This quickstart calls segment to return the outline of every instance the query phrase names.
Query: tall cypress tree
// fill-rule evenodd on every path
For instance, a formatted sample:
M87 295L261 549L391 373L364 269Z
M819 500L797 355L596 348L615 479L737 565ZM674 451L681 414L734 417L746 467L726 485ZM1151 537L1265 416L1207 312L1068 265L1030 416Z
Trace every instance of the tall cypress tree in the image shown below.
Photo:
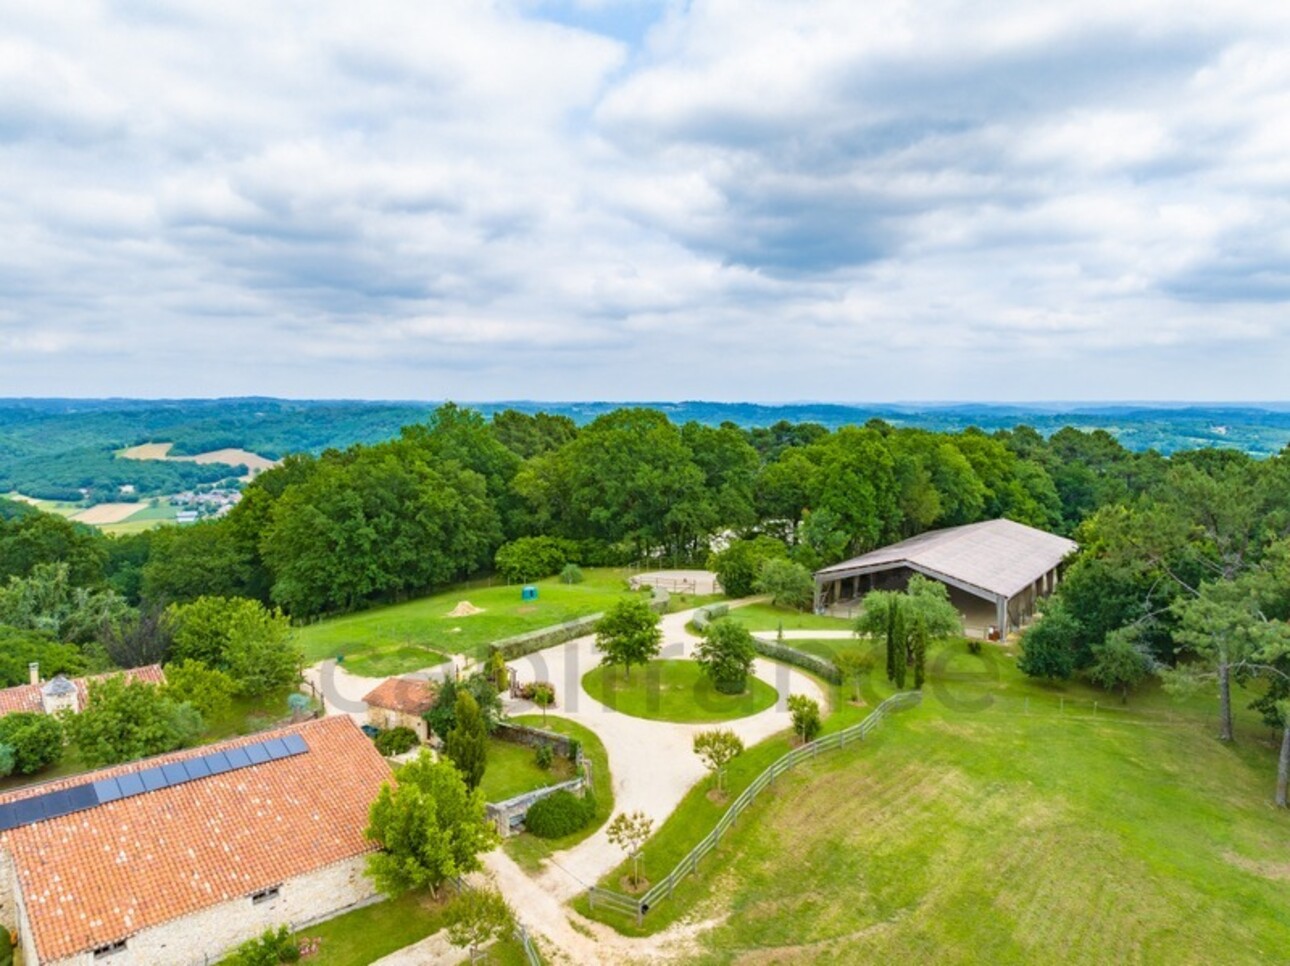
M457 694L455 709L456 725L449 731L445 744L446 754L459 771L468 789L472 791L478 787L486 770L488 728L478 704L469 691L462 689Z

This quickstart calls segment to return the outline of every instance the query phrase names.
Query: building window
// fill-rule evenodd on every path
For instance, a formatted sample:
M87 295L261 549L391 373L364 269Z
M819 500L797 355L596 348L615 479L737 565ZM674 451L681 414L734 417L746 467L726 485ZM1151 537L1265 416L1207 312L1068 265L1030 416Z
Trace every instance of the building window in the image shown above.
M108 958L125 950L127 945L126 939L98 947L93 950L93 957L96 961Z
M275 886L252 894L251 899L253 904L260 904L271 901L280 895L280 886Z

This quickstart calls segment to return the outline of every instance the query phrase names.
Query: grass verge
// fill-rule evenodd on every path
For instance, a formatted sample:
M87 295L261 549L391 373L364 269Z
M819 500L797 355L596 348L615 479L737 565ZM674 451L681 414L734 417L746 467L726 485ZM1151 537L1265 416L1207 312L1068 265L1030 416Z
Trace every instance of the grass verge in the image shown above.
M548 785L560 783L573 777L573 764L563 757L555 756L550 769L544 770L538 767L535 760L535 750L520 744L489 738L487 765L481 784L485 800L494 804Z
M718 693L697 662L686 660L656 660L633 670L629 676L621 667L600 665L583 676L581 684L586 693L610 708L634 717L683 723L700 723L730 720L754 714L774 704L777 695L773 687L750 675L748 679L748 690L738 696Z

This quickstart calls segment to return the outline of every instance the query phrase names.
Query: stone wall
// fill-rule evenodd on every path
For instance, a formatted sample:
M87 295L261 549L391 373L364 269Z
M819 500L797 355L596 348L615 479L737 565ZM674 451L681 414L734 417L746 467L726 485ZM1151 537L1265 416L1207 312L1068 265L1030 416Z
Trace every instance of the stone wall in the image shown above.
M567 736L538 728L499 721L491 736L499 740L535 748L542 744L551 744L554 753L572 760L573 740Z
M129 938L125 950L96 961L91 951L51 963L47 966L206 966L217 963L238 944L283 924L296 931L355 907L370 903L377 895L370 879L364 873L366 856L359 856L283 883L277 896L257 904L248 896L228 901L177 920L149 928ZM27 966L38 964L28 949Z

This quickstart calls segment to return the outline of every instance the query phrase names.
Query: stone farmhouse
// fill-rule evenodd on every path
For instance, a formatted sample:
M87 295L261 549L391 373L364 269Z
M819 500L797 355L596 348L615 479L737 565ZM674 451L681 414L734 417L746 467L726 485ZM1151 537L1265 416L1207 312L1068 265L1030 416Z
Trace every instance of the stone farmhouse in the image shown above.
M151 665L94 676L70 679L60 674L47 682L41 683L38 663L29 664L30 680L28 684L0 690L0 716L21 712L53 714L63 711L79 712L87 705L89 684L123 673L127 679L155 685L165 684L165 675L160 665Z
M363 867L373 845L364 838L369 809L391 769L349 716L334 716L0 794L0 921L18 936L27 966L194 966L216 962L234 946L280 924L299 929L373 899L375 890Z

